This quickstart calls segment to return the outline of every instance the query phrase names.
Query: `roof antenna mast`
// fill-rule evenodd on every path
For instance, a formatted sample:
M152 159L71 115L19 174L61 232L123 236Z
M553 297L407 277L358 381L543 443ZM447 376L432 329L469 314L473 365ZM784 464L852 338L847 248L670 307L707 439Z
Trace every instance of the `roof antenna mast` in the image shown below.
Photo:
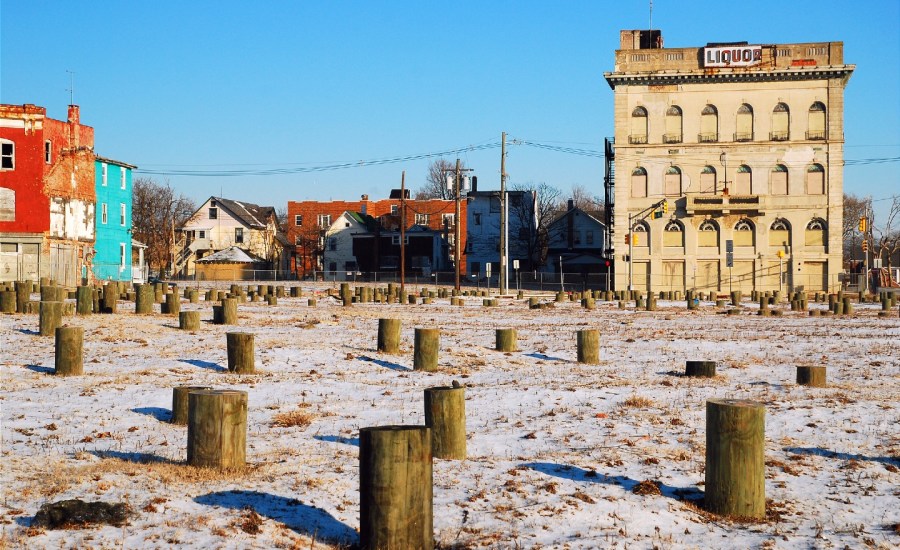
M70 76L70 86L67 90L70 94L70 105L74 105L74 79L75 73L74 71L66 70L66 71Z
M652 31L653 28L652 25L652 18L653 0L649 0L649 29L647 29Z

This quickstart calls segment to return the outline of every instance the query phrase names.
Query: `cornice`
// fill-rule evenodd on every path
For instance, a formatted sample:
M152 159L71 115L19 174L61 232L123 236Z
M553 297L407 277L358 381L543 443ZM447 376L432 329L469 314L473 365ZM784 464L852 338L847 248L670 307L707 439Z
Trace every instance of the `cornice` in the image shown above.
M840 65L838 66L793 68L789 69L776 69L764 71L742 71L714 69L691 71L664 71L618 72L605 72L604 77L612 90L618 85L656 85L679 84L743 82L764 82L820 80L834 78L849 79L856 65Z

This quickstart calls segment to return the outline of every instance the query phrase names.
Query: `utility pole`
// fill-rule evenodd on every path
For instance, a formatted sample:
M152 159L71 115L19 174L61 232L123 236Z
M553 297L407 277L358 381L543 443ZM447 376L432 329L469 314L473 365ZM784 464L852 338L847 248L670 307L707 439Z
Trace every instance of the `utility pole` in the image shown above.
M405 292L405 237L406 215L405 178L405 171L402 171L401 180L401 193L400 216L400 288L401 292Z
M501 211L500 236L500 270L499 279L500 295L505 295L508 291L508 213L507 209L508 205L508 199L506 191L506 176L505 167L506 145L506 133L502 131L501 150L501 183L500 187Z
M460 221L461 203L462 173L473 171L469 168L462 168L460 160L457 157L455 169L445 169L444 172L455 174L447 178L447 189L451 187L450 177L454 177L453 188L455 192L454 244L455 282L455 290L460 291L461 251L461 232Z

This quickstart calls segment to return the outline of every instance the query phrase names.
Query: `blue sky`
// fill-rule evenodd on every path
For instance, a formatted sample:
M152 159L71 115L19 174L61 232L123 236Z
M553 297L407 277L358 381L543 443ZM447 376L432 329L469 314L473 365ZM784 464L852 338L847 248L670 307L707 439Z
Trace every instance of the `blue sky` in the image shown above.
M168 171L198 170L228 172L265 169L288 169L418 155L498 142L504 130L511 138L601 151L604 137L612 135L612 93L602 76L612 68L619 30L648 27L648 1L596 2L258 2L60 2L4 0L0 6L0 102L42 104L52 117L65 119L70 71L75 71L75 102L81 105L82 122L94 126L97 153L151 170ZM653 26L662 30L667 47L701 46L710 40L774 43L839 40L845 43L845 62L858 66L845 92L846 159L900 157L900 1L763 1L735 3L656 0L653 9ZM198 202L213 194L279 207L289 200L382 197L399 184L402 169L412 189L422 185L429 159L319 172L220 177L158 176ZM603 159L511 145L506 166L512 183L546 182L565 191L577 183L602 196ZM900 193L898 162L846 167L844 191L877 199ZM476 171L482 190L499 186L499 148L460 152L459 156Z

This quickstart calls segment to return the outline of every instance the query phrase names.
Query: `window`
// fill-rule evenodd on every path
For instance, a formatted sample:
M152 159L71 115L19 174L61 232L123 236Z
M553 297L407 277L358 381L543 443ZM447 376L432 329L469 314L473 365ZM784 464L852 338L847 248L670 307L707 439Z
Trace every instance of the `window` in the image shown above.
M790 228L788 222L780 217L774 221L770 227L769 236L769 245L775 247L783 247L787 248L790 244Z
M824 168L819 164L812 164L807 169L807 194L812 195L821 195L825 193Z
M647 144L648 123L647 110L642 107L636 107L631 114L631 122L629 138L629 144Z
M302 224L302 222L303 216L298 214L299 215L295 215L295 226L301 226Z
M330 227L331 223L331 214L319 214L317 217L318 228L326 228Z
M671 165L666 171L665 176L665 194L667 195L678 196L682 194L681 177L681 172L679 168Z
M637 167L632 171L631 178L631 191L632 197L636 197L638 198L647 196L647 173L645 169L641 167Z
M480 213L473 213L473 221L474 225L481 225L482 223L482 214Z
M334 272L338 271L337 270L337 262L329 262L329 271Z
M740 165L737 170L733 189L730 191L734 195L748 195L752 194L752 172L749 166L745 165Z
M480 273L480 262L469 262L470 274L473 275L479 275Z
M337 249L337 239L335 238L332 238L328 239L328 249L331 251L336 251Z
M593 245L594 243L594 234L592 230L587 230L586 232L585 239L585 243L588 245Z
M780 102L774 107L772 118L772 131L769 138L774 141L784 141L789 139L789 109L786 104Z
M663 143L678 143L682 142L682 110L677 106L673 105L666 111L665 124L665 133L663 137Z
M0 169L5 170L14 170L15 164L15 147L13 142L8 140L0 140Z
M826 222L820 218L815 218L808 223L805 233L805 242L806 246L825 246L826 242Z
M649 236L650 234L648 224L641 222L634 226L632 235L634 247L649 247Z
M243 243L244 241L243 228L239 227L238 227L236 228L235 229L235 243Z
M399 211L399 206L395 204L394 204L392 205L391 206L391 215L398 215Z
M12 189L0 187L0 221L15 221L15 206L16 192Z
M753 132L753 112L752 107L747 104L742 104L737 111L736 124L735 141L751 141L754 139Z
M120 243L120 266L124 267L126 264L126 247L125 243Z
M712 220L707 220L700 224L698 231L698 246L703 247L718 247L718 238L719 234L718 227Z
M49 139L44 142L44 159L46 164L52 164L52 143Z
M400 236L398 235L393 235L392 238L392 244L395 245L399 245L400 243ZM404 235L404 244L407 245L409 244L409 235Z
M9 243L5 242L0 244L0 252L5 253L18 253L18 243Z
M126 224L126 206L124 203L120 203L120 225L124 227Z
M218 208L214 207L210 207L208 213L209 220L210 219L217 219Z
M303 237L300 235L296 235L295 238L295 245L302 245L303 243Z
M664 240L663 245L669 247L684 247L684 233L683 228L679 222L672 220L665 226L663 238Z
M103 186L107 186L108 178L108 165L105 163L101 163L101 185Z
M771 194L776 195L788 195L788 171L785 165L780 164L776 164L773 168L770 175L771 179Z
M810 140L824 140L826 137L826 109L824 104L820 102L814 102L809 109L807 139Z
M717 188L717 181L716 183L717 174L716 170L711 166L706 166L701 170L700 181L700 193L715 193Z
M200 239L204 239L206 238L206 234L205 230L202 230L198 231L198 238Z
M429 215L427 214L421 214L417 213L416 215L415 213L415 224L417 225L421 225L428 226L429 222Z
M126 189L126 170L122 167L120 167L120 187L122 190Z
M734 226L734 246L754 246L754 228L753 223L746 219L742 219Z
M718 114L715 106L707 104L701 112L700 131L698 137L698 141L702 143L707 142L718 142Z
M455 214L443 214L442 217L442 221L443 227L448 228L453 226L454 222Z
M580 245L581 243L581 232L578 230L574 230L573 233L573 244L576 245ZM499 250L499 245L498 248Z
M102 203L101 208L101 223L103 224L107 224L108 216L108 212L107 205L106 203Z
M500 213L501 209L501 201L499 197L495 196L491 196L489 199L489 209L491 213Z

